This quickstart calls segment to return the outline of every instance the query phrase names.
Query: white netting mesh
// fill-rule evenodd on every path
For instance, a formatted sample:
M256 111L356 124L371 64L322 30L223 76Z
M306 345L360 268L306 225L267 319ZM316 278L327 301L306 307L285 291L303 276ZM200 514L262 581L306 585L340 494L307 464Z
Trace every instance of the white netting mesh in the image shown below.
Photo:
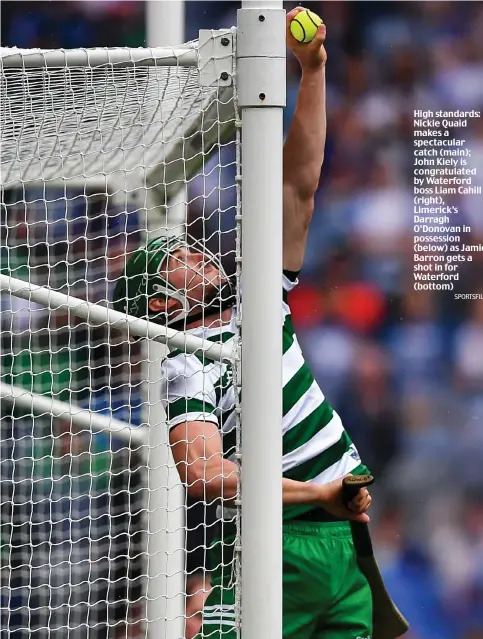
M201 132L221 128L220 110L226 109L229 121L233 113L231 90L221 95L217 87L201 87L198 67L183 66L183 60L198 49L195 41L177 55L178 65L165 67L166 59L163 55L154 60L149 54L132 56L137 62L128 65L104 64L92 68L88 66L68 66L28 68L8 66L12 50L2 49L1 101L0 110L1 140L1 180L4 185L35 180L84 179L104 175L113 180L116 175L124 182L149 177L151 170L177 160L179 155L174 148L179 140L189 147L191 135L199 137ZM165 173L158 173L159 182L166 184ZM203 139L194 142L200 151ZM29 54L24 54L23 60L29 60Z
M2 115L2 127L6 132L2 140L2 163L9 163L4 176L6 181L35 179L40 174L46 179L57 179L61 176L93 176L112 173L121 164L127 172L143 164L147 169L156 165L163 156L165 134L170 141L177 137L186 117L192 113L194 117L198 114L204 97L197 85L197 73L195 69L183 68L180 73L171 68L88 68L58 69L50 70L26 69L21 75L15 70L5 72L3 80L7 97ZM48 118L39 117L40 110L47 108ZM185 100L179 100L181 93L190 97ZM170 125L166 132L163 125L168 120ZM21 129L20 144L16 143Z
M2 209L0 223L1 274L46 288L44 298L33 303L1 287L1 473L2 631L13 637L88 639L141 637L149 630L166 639L184 636L185 549L196 551L204 571L209 517L205 507L180 530L185 518L185 498L177 483L177 472L169 457L164 416L160 407L160 351L133 337L140 332L111 327L109 321L89 320L48 301L52 290L109 308L114 286L122 274L127 256L145 242L147 237L165 234L172 228L169 212L164 216L167 195L187 187L187 224L177 228L206 241L230 274L234 269L235 145L226 135L235 128L233 90L201 87L196 66L182 67L182 54L174 66L153 66L149 57L134 64L46 68L3 67L0 83ZM56 403L49 411L45 398L63 402L64 414ZM197 52L197 43L190 43L185 50ZM189 526L199 531L190 537ZM76 417L80 407L88 412Z

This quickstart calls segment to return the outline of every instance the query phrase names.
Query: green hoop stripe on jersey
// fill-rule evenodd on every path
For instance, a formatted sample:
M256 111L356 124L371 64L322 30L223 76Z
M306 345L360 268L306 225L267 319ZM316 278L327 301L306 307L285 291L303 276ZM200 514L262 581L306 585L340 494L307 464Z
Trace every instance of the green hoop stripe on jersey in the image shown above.
M293 324L292 319L290 308L285 302L282 306L284 314L284 328L287 336L293 336L295 332Z
M283 349L282 348L283 356L291 348L295 340L295 336L293 330L290 334L289 329L289 322L286 320L283 327L284 330L282 339Z
M207 402L196 399L191 399L181 398L169 404L168 409L168 419L172 419L188 413L192 415L199 413L201 421L207 412L215 412L215 407Z
M352 443L348 434L344 431L339 440L328 449L320 453L315 457L309 459L303 463L285 471L284 476L297 481L304 481L313 480L325 470L329 469L343 458L346 453L350 450Z
M286 416L287 414L294 406L307 393L314 382L312 374L307 364L304 362L303 364L288 383L284 385L283 394L283 416Z
M287 293L296 285L284 276L283 314L281 318L283 330L283 472L285 477L305 481L324 482L343 477L352 472L363 474L369 472L361 463L356 449L344 429L339 416L333 410L320 389L305 361L293 327L290 308L287 303ZM198 357L177 351L164 360L162 367L162 398L168 414L168 424L170 428L183 421L189 421L195 413L198 418L217 423L223 438L224 456L232 457L236 444L236 432L235 395L233 385L233 373L229 365L204 361ZM226 342L236 336L236 312L233 308L231 320L221 328L209 329L201 327L188 331L204 339ZM286 520L312 509L310 505L284 508L284 516ZM179 412L183 405L187 409L184 414ZM186 401L198 400L194 405ZM174 405L174 412L169 408Z
M313 438L320 429L329 423L333 415L333 410L326 399L317 408L304 419L295 426L284 433L283 440L283 454L285 455L294 449L305 444Z

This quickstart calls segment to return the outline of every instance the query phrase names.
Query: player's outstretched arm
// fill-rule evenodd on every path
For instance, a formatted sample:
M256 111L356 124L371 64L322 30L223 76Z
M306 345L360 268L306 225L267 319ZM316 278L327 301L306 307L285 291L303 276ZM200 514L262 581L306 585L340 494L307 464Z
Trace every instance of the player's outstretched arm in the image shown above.
M182 482L187 488L190 497L210 502L221 498L228 503L236 498L238 492L237 465L223 457L221 439L217 425L211 422L196 421L178 424L170 432L170 442L174 459ZM342 494L342 480L337 480L320 486L309 482L301 482L283 478L282 483L284 505L307 504L324 508L337 517L364 522L370 520L365 513L372 501L367 489L361 489L350 505L350 511L343 505Z
M285 142L283 160L284 186L283 194L284 202L284 229L283 268L292 271L299 271L303 262L308 230L314 207L314 196L318 186L324 155L326 136L326 104L325 71L326 55L324 44L326 33L325 25L320 26L314 39L310 43L300 44L291 34L289 26L292 18L304 8L298 7L287 14L287 45L299 61L302 69L302 74L294 116Z

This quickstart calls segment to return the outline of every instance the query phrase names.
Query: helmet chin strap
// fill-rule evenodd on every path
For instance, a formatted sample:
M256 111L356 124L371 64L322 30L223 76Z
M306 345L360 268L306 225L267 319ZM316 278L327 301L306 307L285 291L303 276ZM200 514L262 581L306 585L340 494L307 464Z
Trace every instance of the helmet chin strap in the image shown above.
M167 325L172 326L176 322L183 320L188 316L190 310L190 306L189 301L187 296L170 287L167 287L156 284L152 287L168 299L173 299L177 301L182 305L175 317L172 321L167 323Z

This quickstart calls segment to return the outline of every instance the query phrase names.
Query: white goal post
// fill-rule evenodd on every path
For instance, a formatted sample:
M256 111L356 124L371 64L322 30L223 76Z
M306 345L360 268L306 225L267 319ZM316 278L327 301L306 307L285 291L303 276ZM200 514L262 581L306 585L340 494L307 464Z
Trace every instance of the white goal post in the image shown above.
M93 325L101 325L106 324L114 328L121 328L131 335L162 343L174 348L182 349L189 353L201 352L208 358L217 361L232 361L234 356L230 347L204 340L192 335L122 313L90 302L17 279L4 274L0 274L0 290L4 290L17 297L44 305L52 310L64 308L72 312L75 316L83 318Z
M1 400L34 416L46 413L57 419L64 416L87 432L108 432L142 449L166 450L166 426L156 416L155 400L149 400L153 421L137 428L113 417L104 417L70 399L56 399L52 374L43 390L37 393L35 371L18 379L29 379L30 386L15 383L14 364L35 342L79 325L96 339L96 328L104 330L113 349L121 338L131 358L133 337L233 365L236 388L243 388L241 451L240 511L244 522L236 548L239 591L236 622L243 639L282 639L282 323L282 115L285 102L285 14L280 0L243 1L237 16L237 28L200 32L199 40L175 47L57 50L0 49L1 183L6 264L0 265L0 299L7 299L11 347L10 370L0 370ZM121 256L102 245L102 261L89 247L101 238L88 224L109 217L110 202L117 206L125 253L132 251L128 214L133 211L144 234L171 232L165 215L171 201L197 177L207 181L208 159L231 143L236 151L236 229L235 258L238 304L243 286L243 308L238 320L235 349L118 312L110 308L108 288L116 281L98 274L84 275L101 261L106 274ZM50 563L37 566L29 559L27 572L38 575L40 598L39 626L34 629L39 638L91 639L92 628L110 624L108 611L82 622L82 612L90 605L81 589L85 574L78 571L75 584L63 581ZM151 613L143 617L152 636L179 639L179 619L170 618L169 557L178 550L152 545L153 532L167 521L148 509L150 539L143 547L148 556L147 574L131 578L138 582L160 580L165 584L154 591ZM165 490L159 464L152 456L148 458L148 493ZM76 591L71 601L54 600L52 592L61 583ZM59 221L59 209L68 213L79 203L96 211ZM129 389L137 388L136 361L130 360ZM164 554L164 563L148 562L151 547ZM115 624L132 625L132 605ZM61 345L71 361L77 349L70 343ZM36 330L35 316L48 315L41 329ZM115 368L110 359L105 367L109 381ZM91 391L81 384L76 390L80 397ZM41 207L45 220L31 220ZM75 461L72 444L65 457ZM96 605L103 599L109 603L101 588ZM68 246L60 258L57 245ZM21 518L29 511L22 500ZM71 255L75 245L85 254ZM17 503L13 486L12 513ZM12 430L20 417L11 417ZM128 521L138 518L139 506ZM77 618L69 609L78 605ZM26 619L15 609L21 624ZM101 578L93 572L92 584ZM218 230L220 246L224 231Z

